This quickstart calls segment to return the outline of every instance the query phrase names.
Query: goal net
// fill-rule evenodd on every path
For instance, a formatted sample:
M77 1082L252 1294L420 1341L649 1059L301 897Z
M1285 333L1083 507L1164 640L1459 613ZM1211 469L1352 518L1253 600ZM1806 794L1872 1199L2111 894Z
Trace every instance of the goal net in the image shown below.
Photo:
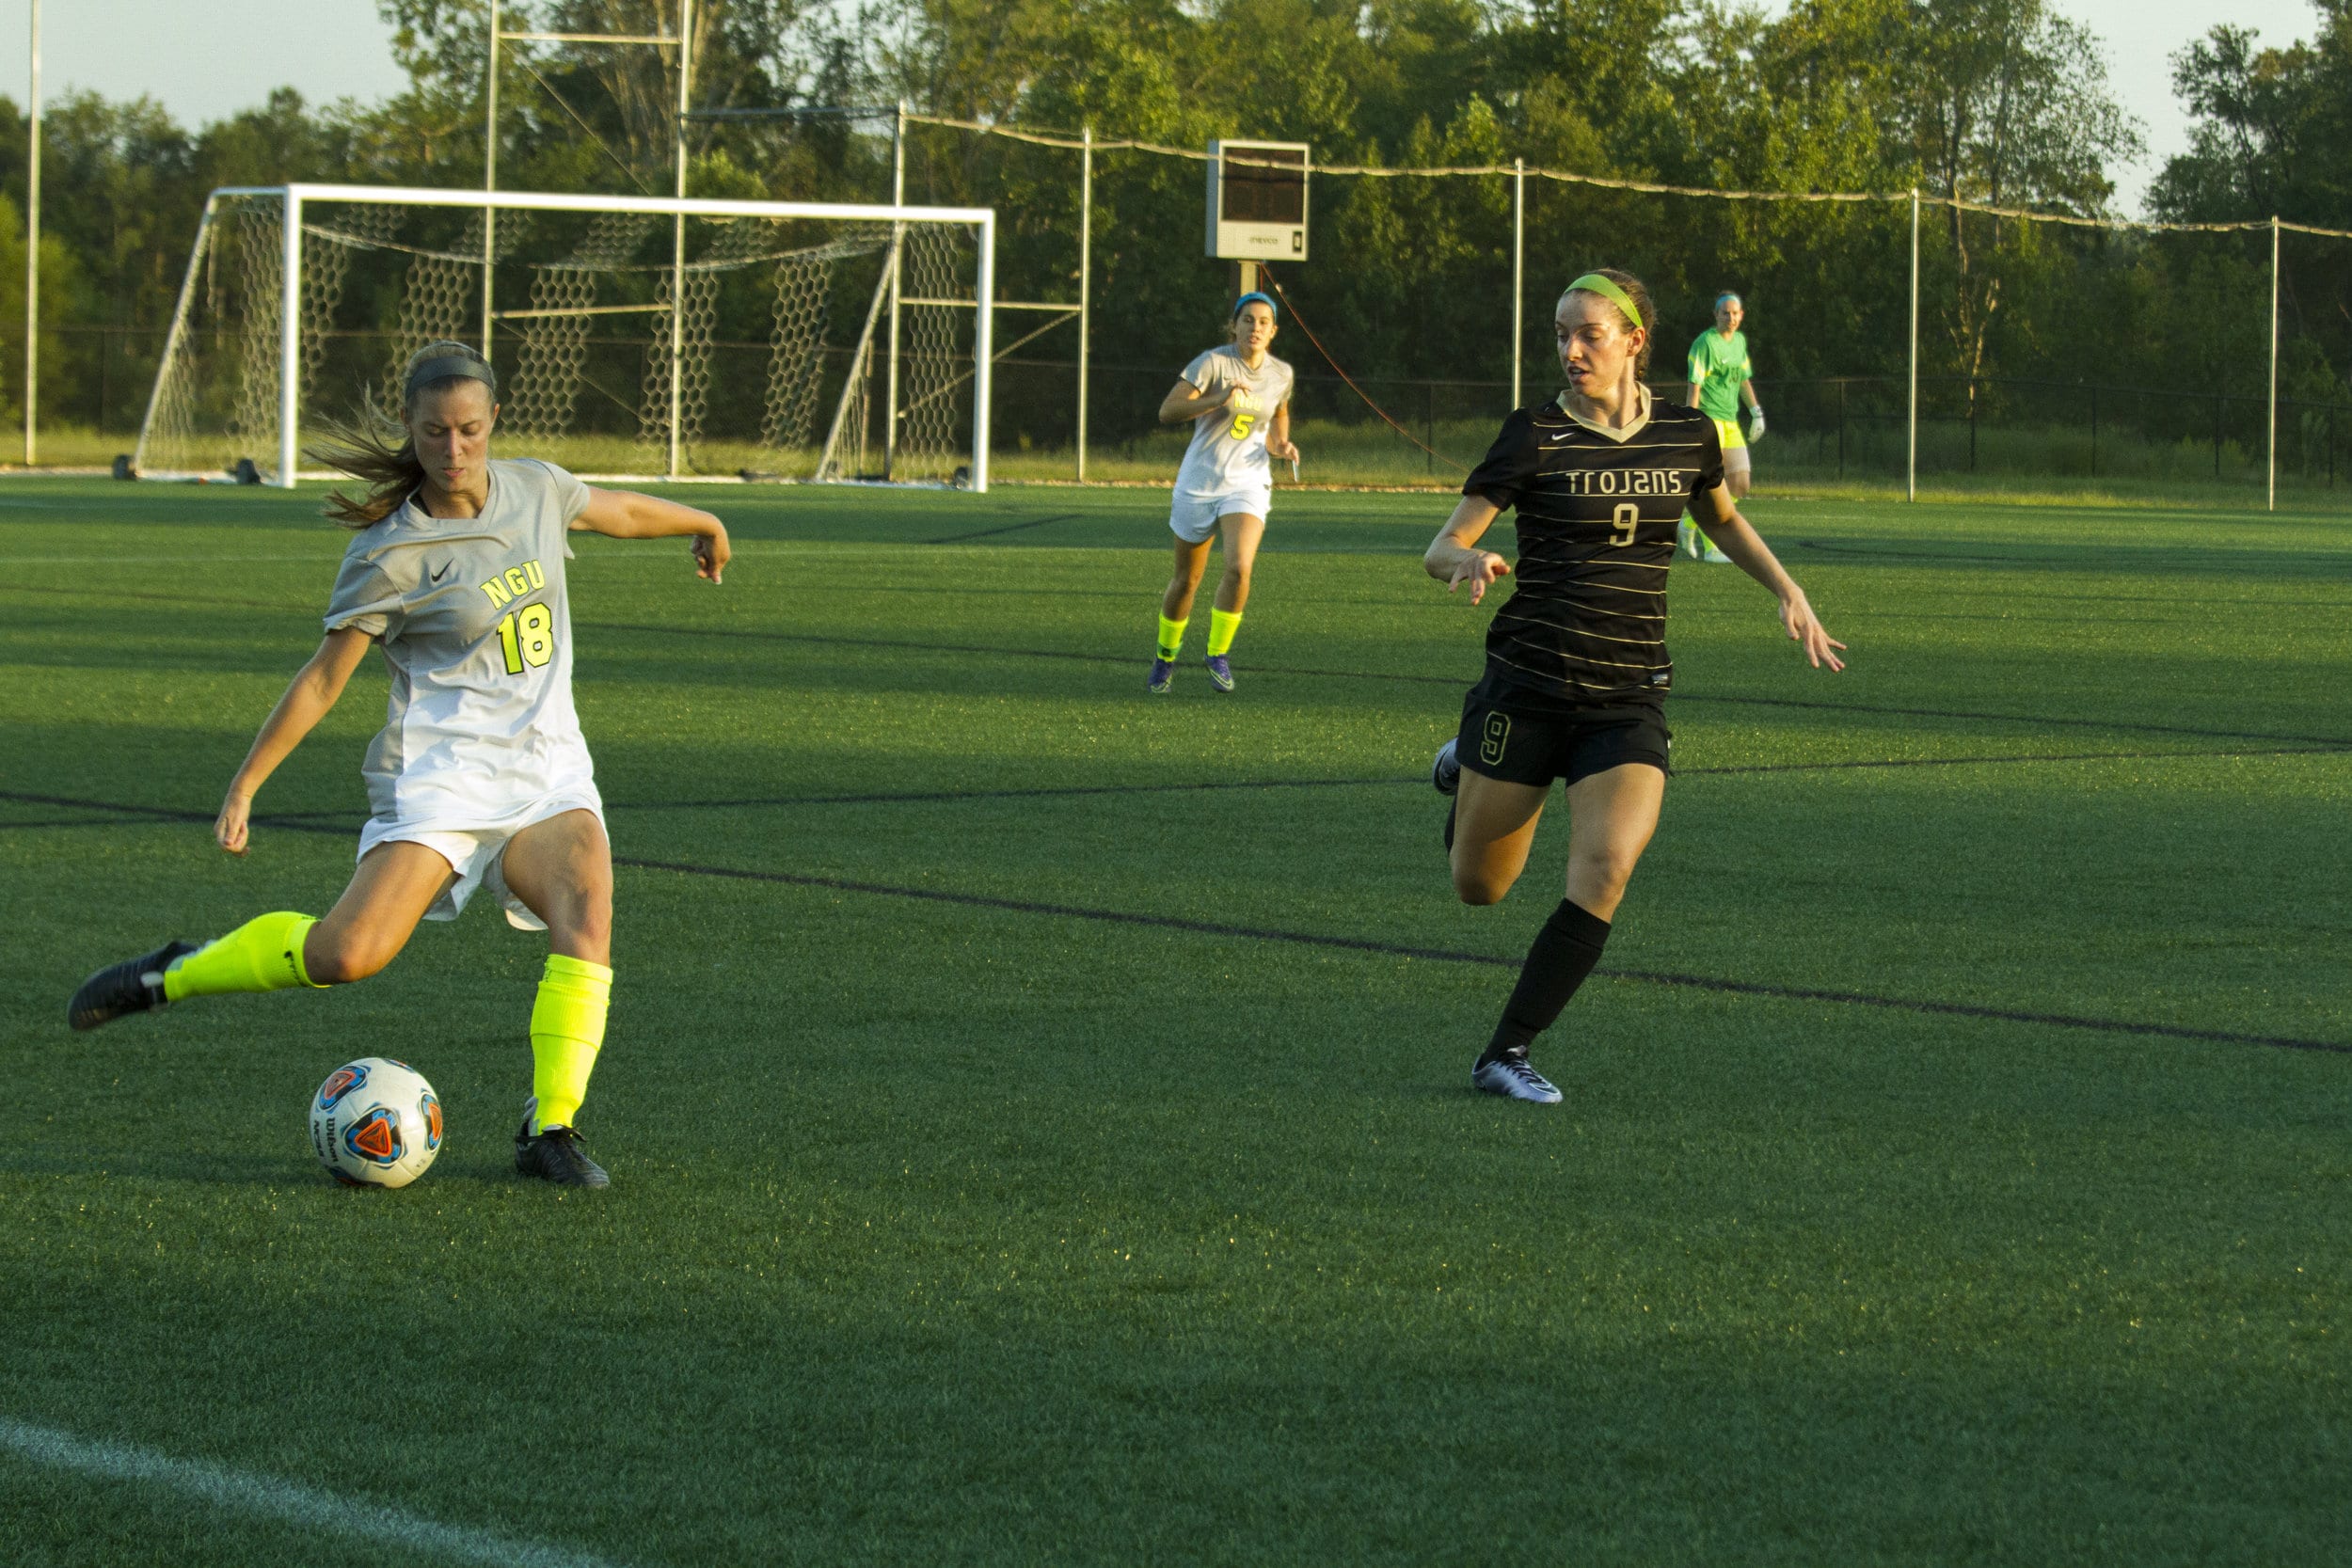
M504 444L600 480L785 480L987 486L994 216L984 209L618 198L320 185L217 189L206 205L133 463L140 475L160 478L242 473L278 484L328 474L297 455L326 420L351 419L369 401L396 411L401 366L418 346L443 338L483 346L499 374Z

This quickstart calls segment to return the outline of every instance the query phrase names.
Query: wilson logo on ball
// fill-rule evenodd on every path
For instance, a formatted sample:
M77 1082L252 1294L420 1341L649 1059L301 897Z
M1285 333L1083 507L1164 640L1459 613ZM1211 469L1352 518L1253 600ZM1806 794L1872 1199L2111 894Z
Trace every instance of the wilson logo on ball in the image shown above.
M319 1090L317 1107L321 1111L332 1110L347 1096L366 1084L370 1069L363 1064L351 1064L339 1069L326 1079Z
M378 1106L349 1126L342 1135L343 1146L350 1154L381 1165L389 1166L398 1162L405 1150L398 1113L389 1107Z

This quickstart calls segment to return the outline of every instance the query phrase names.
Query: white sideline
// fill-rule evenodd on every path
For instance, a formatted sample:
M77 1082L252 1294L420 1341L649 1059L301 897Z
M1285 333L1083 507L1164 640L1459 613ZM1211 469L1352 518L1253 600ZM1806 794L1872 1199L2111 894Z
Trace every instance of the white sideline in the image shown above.
M38 1464L103 1479L164 1485L220 1507L268 1516L305 1528L326 1530L496 1568L612 1568L604 1560L480 1530L447 1525L396 1508L357 1500L277 1479L170 1457L143 1448L79 1437L67 1433L0 1418L0 1447Z

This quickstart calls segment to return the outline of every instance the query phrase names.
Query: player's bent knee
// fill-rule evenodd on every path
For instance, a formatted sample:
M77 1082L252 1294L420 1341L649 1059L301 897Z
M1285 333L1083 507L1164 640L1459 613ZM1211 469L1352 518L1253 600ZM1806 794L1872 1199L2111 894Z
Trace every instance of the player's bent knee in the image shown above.
M325 942L306 942L304 958L307 975L313 985L326 986L348 984L373 976L386 968L400 950L402 944L383 941L362 932L330 933Z
M1572 856L1569 881L1574 888L1614 903L1623 895L1638 862L1639 856L1605 848Z
M1504 875L1487 868L1455 866L1453 871L1453 883L1459 901L1469 906L1488 906L1501 902L1516 880L1515 875Z

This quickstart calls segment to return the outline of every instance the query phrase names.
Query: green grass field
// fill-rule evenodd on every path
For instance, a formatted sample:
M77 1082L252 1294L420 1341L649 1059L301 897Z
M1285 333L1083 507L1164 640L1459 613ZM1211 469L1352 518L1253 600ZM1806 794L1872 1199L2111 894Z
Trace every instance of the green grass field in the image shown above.
M1424 770L1478 668L1484 620L1419 573L1442 497L1282 496L1226 698L1189 665L1166 701L1140 689L1166 538L1158 492L694 490L736 532L726 586L693 582L681 546L582 539L572 577L580 701L622 860L612 1031L583 1124L615 1187L585 1197L518 1184L507 1142L529 1078L524 1028L543 947L479 903L373 981L327 993L217 999L71 1036L64 999L98 963L278 908L323 911L347 876L384 679L374 664L261 799L249 859L213 849L208 820L260 718L311 646L342 538L304 495L26 479L0 499L0 1560L11 1564L1236 1562L2296 1562L2350 1560L2352 903L2344 850L2352 787L2352 533L2319 515L1758 500L1751 511L1853 653L1845 675L1810 673L1777 636L1769 598L1726 567L1675 572L1677 781L1603 966L1535 1058L1568 1096L1550 1112L1475 1096L1467 1070L1560 883L1565 823L1547 826L1523 885L1493 910L1453 901ZM434 1171L399 1194L340 1190L310 1161L302 1106L329 1068L371 1052L409 1059L439 1086L452 1131Z

